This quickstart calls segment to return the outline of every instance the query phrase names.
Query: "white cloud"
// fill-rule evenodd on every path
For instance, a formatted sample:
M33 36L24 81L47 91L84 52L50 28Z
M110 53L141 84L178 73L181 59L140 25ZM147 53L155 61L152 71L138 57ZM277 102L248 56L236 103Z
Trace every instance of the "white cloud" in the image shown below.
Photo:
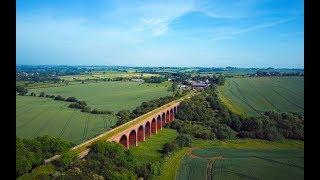
M292 19L287 19L283 20L280 20L266 23L252 26L251 27L234 30L231 31L227 29L222 29L222 31L214 34L212 38L212 40L216 40L229 39L235 38L236 35L238 35L246 33L257 30L265 28L267 28L282 24L287 22L291 20Z

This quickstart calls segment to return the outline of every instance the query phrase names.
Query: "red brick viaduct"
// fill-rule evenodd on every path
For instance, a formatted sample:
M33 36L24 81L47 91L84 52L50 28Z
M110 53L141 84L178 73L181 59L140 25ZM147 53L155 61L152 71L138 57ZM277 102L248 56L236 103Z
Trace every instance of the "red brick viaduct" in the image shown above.
M178 112L180 106L180 102L185 99L192 96L189 94L179 99L166 104L162 106L143 115L138 117L135 119L110 130L80 144L71 149L78 153L80 158L85 157L90 150L91 144L99 140L103 140L116 142L120 143L127 148L138 146L139 142L144 141L152 135L160 131L164 126L164 125L173 121L176 113ZM45 163L58 159L60 155L57 155L49 159L45 160Z
M110 138L109 140L111 141L118 142L125 146L127 148L135 146L137 146L139 142L144 141L148 138L153 134L155 134L162 129L164 125L173 121L175 115L179 108L179 103L176 103L166 108L161 110L160 112L154 113L152 117L146 118L145 120L138 123L123 131L118 133Z

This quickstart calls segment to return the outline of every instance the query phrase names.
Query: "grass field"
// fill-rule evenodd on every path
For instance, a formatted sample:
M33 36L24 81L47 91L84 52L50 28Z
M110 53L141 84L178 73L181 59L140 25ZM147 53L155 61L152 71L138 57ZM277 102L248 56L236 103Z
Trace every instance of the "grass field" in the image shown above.
M219 141L208 141L198 140L193 143L193 147L189 153L183 159L176 179L225 179L304 179L304 150L302 141L283 140L283 141L270 142L261 140L236 140L223 142Z
M65 86L51 87L33 89L31 90L37 94L43 91L47 94L60 95L67 97L73 96L81 100L85 100L90 107L95 108L102 110L109 110L115 112L117 112L122 109L126 109L131 110L140 105L143 101L147 101L172 94L168 90L170 83L166 82L159 84L144 83L128 82L120 82L117 81L113 82L105 82L78 84L73 84Z
M304 113L304 77L247 77L245 78L227 78L224 86L221 86L218 88L220 100L232 111L239 114L246 115L257 115L261 114L266 111L271 110L282 112L296 112L302 114Z
M142 165L147 163L149 162L153 162L160 161L161 159L161 153L159 152L162 148L162 146L166 143L172 142L177 136L178 134L175 130L167 128L163 128L158 134L153 135L145 141L143 142L139 142L139 145L130 149L137 158L137 163Z
M16 96L16 133L17 137L26 138L33 138L42 135L50 135L63 138L77 144L109 129L117 120L115 116L107 115L96 115L87 113L83 113L76 109L72 109L67 107L69 103L61 101L52 100L54 99L26 96Z
M91 80L107 78L114 78L118 77L129 78L145 78L153 76L159 76L159 74L142 73L130 72L109 71L108 71L104 72L98 72L83 74L79 75L75 75L61 76L58 78L64 79L69 81L76 80L85 80L89 79Z

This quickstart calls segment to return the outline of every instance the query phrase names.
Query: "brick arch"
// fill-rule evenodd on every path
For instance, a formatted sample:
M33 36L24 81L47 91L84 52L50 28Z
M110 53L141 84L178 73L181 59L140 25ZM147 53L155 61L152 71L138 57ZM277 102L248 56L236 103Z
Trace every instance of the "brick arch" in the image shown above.
M138 142L146 140L145 139L144 129L143 125L140 125L138 129L138 135L137 136Z
M170 115L169 110L167 110L166 115L166 122L169 122L169 119Z
M119 141L119 143L126 147L127 149L128 147L128 140L126 135L124 135L126 134L122 135Z
M150 137L151 131L150 122L148 121L145 125L145 138L146 138Z
M161 117L162 121L162 126L163 128L166 122L165 119L166 121L165 113L162 113L162 119Z
M157 126L155 118L153 118L151 124L151 132L152 134L156 134L157 132Z
M133 147L137 145L137 135L136 130L132 130L129 135L129 147Z
M162 128L161 116L159 114L157 117L157 130L161 130Z
M169 116L170 122L173 121L174 113L172 107L170 110L170 118Z

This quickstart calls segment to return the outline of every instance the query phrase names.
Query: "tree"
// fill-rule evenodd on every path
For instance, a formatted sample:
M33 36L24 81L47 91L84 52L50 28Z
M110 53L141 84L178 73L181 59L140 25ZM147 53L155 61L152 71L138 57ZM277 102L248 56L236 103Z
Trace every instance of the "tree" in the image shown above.
M175 140L177 144L181 147L191 147L192 141L192 139L190 135L186 134L181 134L177 136L176 140Z
M115 115L117 115L119 119L116 124L116 125L120 125L125 123L129 121L130 119L130 111L126 110L121 110Z
M45 97L45 93L43 92L42 91L39 95L39 97Z
M176 82L173 82L170 88L171 91L175 93L178 89L178 86Z
M17 91L20 95L24 95L28 93L28 90L24 87L20 86L16 86L16 93Z
M163 146L162 150L161 151L163 155L167 155L174 151L178 148L178 145L174 143L165 143Z
M69 97L65 99L65 101L72 102L77 102L78 101L77 98L73 97Z
M55 97L54 96L54 100L59 100L64 101L65 100L62 96L58 95Z
M68 167L73 161L74 163L74 160L76 160L78 156L78 154L73 151L69 150L68 151L64 151L61 155L58 161L58 164L59 168L63 170L64 169Z
M28 173L29 170L31 170L34 157L34 155L32 152L28 151L23 142L18 138L16 138L16 175L17 177L22 175Z

